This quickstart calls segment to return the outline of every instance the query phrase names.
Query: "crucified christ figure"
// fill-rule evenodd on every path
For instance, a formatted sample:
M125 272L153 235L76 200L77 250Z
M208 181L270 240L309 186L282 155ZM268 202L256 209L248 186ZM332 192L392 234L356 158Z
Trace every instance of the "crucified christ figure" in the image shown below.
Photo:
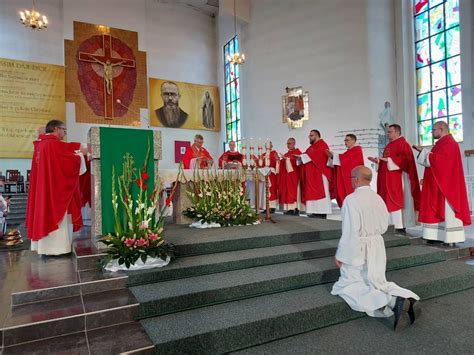
M105 60L107 61L103 62L98 59L94 57L92 57L93 60L99 64L103 65L104 73L104 78L106 82L106 91L108 95L112 95L113 77L113 67L121 65L124 61L122 61L115 63L111 63L110 60Z

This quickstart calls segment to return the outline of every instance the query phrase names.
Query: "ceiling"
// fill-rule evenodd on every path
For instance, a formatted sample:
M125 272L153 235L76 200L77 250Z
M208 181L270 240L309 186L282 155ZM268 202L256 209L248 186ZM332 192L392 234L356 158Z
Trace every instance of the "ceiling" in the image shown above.
M217 16L219 8L219 0L155 0L155 2L159 3L176 4L189 7L196 11L203 13L209 16L213 17Z

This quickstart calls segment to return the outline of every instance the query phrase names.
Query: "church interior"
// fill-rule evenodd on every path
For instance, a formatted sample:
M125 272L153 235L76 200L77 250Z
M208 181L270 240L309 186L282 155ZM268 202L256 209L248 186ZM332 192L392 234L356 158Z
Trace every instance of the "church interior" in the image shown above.
M285 354L398 353L473 353L474 229L471 224L474 208L474 0L0 0L0 354ZM395 302L385 316L374 316L367 308L352 306L365 296L362 291L351 291L355 301L334 292L344 274L343 239L357 232L359 236L350 253L363 244L367 278L372 281L371 252L377 248L366 239L378 235L384 252L377 273L384 277L382 290ZM362 188L370 189L385 207L357 220L348 211L369 208L362 203L350 205ZM365 223L374 223L386 215L381 233L364 233ZM388 291L393 282L412 291L417 299ZM440 153L449 138L449 154ZM396 310L401 297L407 309Z

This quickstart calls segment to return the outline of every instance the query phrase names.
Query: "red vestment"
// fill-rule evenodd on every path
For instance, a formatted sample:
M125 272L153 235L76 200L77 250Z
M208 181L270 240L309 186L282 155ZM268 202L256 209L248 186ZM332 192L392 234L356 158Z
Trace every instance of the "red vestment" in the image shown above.
M351 172L356 166L364 165L363 152L361 146L355 146L339 155L340 165L334 167L334 177L335 175L334 184L334 188L337 202L340 208L344 200L347 195L351 194L355 190L352 186Z
M84 174L80 175L80 189L82 205L80 206L85 207L88 203L91 208L91 174L90 170L91 166L90 160L86 157L85 156L85 161L87 170Z
M238 162L242 163L243 158L242 154L238 152L226 151L221 156L218 161L218 164L219 168L223 168L223 167L226 163L233 162Z
M384 158L390 158L401 169L389 171L387 162L380 160L378 169L377 186L377 192L382 197L385 202L389 212L393 212L404 208L402 177L403 172L407 173L410 181L411 193L413 199L415 212L420 210L420 190L418 176L414 156L411 148L404 137L400 137L388 143L384 150L383 154Z
M273 168L275 169L275 173L272 172L268 175L270 183L269 192L269 201L273 201L277 200L278 196L278 190L277 175L276 173L278 169L277 168L277 163L279 159L278 154L274 149L270 153L269 162L269 166L267 167ZM262 156L262 157L264 164L266 164L265 160L266 156L265 152Z
M458 143L454 139L450 134L439 139L432 149L428 157L430 167L425 167L421 197L421 206L419 216L419 221L425 223L439 223L445 221L445 198L454 211L455 217L461 220L465 226L471 224L471 221L461 157Z
M77 231L82 227L81 200L79 185L79 177L81 158L74 152L80 149L80 143L66 143L59 140L56 136L49 134L42 134L34 143L34 151L31 170L26 219L27 233L29 239L37 241L58 229L59 224L67 213L72 215L73 230Z
M323 175L327 178L329 185L329 191L332 192L332 168L327 166L327 151L329 148L327 144L323 139L319 139L318 141L309 146L305 152L311 159L311 161L303 165L303 172L302 177L303 185L302 202L324 199L326 195L324 188Z
M292 204L297 203L298 195L297 197L298 189L298 185L300 180L301 170L300 166L297 165L297 161L295 155L301 155L302 153L298 148L287 150L289 151L283 155L289 159L293 171L289 172L287 169L287 159L282 159L280 162L280 166L278 178L279 202L281 204Z
M196 144L191 145L193 146L187 148L185 153L182 159L184 167L184 169L191 169L191 159L198 159L196 164L200 164L196 168L202 169L209 168L211 164L208 164L208 160L214 161L213 160L209 152L203 147L198 148Z

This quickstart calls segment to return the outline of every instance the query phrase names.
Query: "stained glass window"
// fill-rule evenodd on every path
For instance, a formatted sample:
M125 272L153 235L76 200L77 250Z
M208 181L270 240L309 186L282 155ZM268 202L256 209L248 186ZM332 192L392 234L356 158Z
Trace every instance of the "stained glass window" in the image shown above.
M459 8L459 0L413 0L414 10L416 79L417 83L417 118L419 141L420 145L433 145L433 139L431 130L433 123L439 120L446 121L454 138L459 142L463 140L461 76Z
M238 37L234 36L224 47L224 73L225 95L226 128L226 138L227 142L236 141L238 147L240 147L241 136L240 123L240 83L239 81L240 75L239 64L235 65L228 62L227 57L228 55L233 56L233 54L239 51L239 46Z

